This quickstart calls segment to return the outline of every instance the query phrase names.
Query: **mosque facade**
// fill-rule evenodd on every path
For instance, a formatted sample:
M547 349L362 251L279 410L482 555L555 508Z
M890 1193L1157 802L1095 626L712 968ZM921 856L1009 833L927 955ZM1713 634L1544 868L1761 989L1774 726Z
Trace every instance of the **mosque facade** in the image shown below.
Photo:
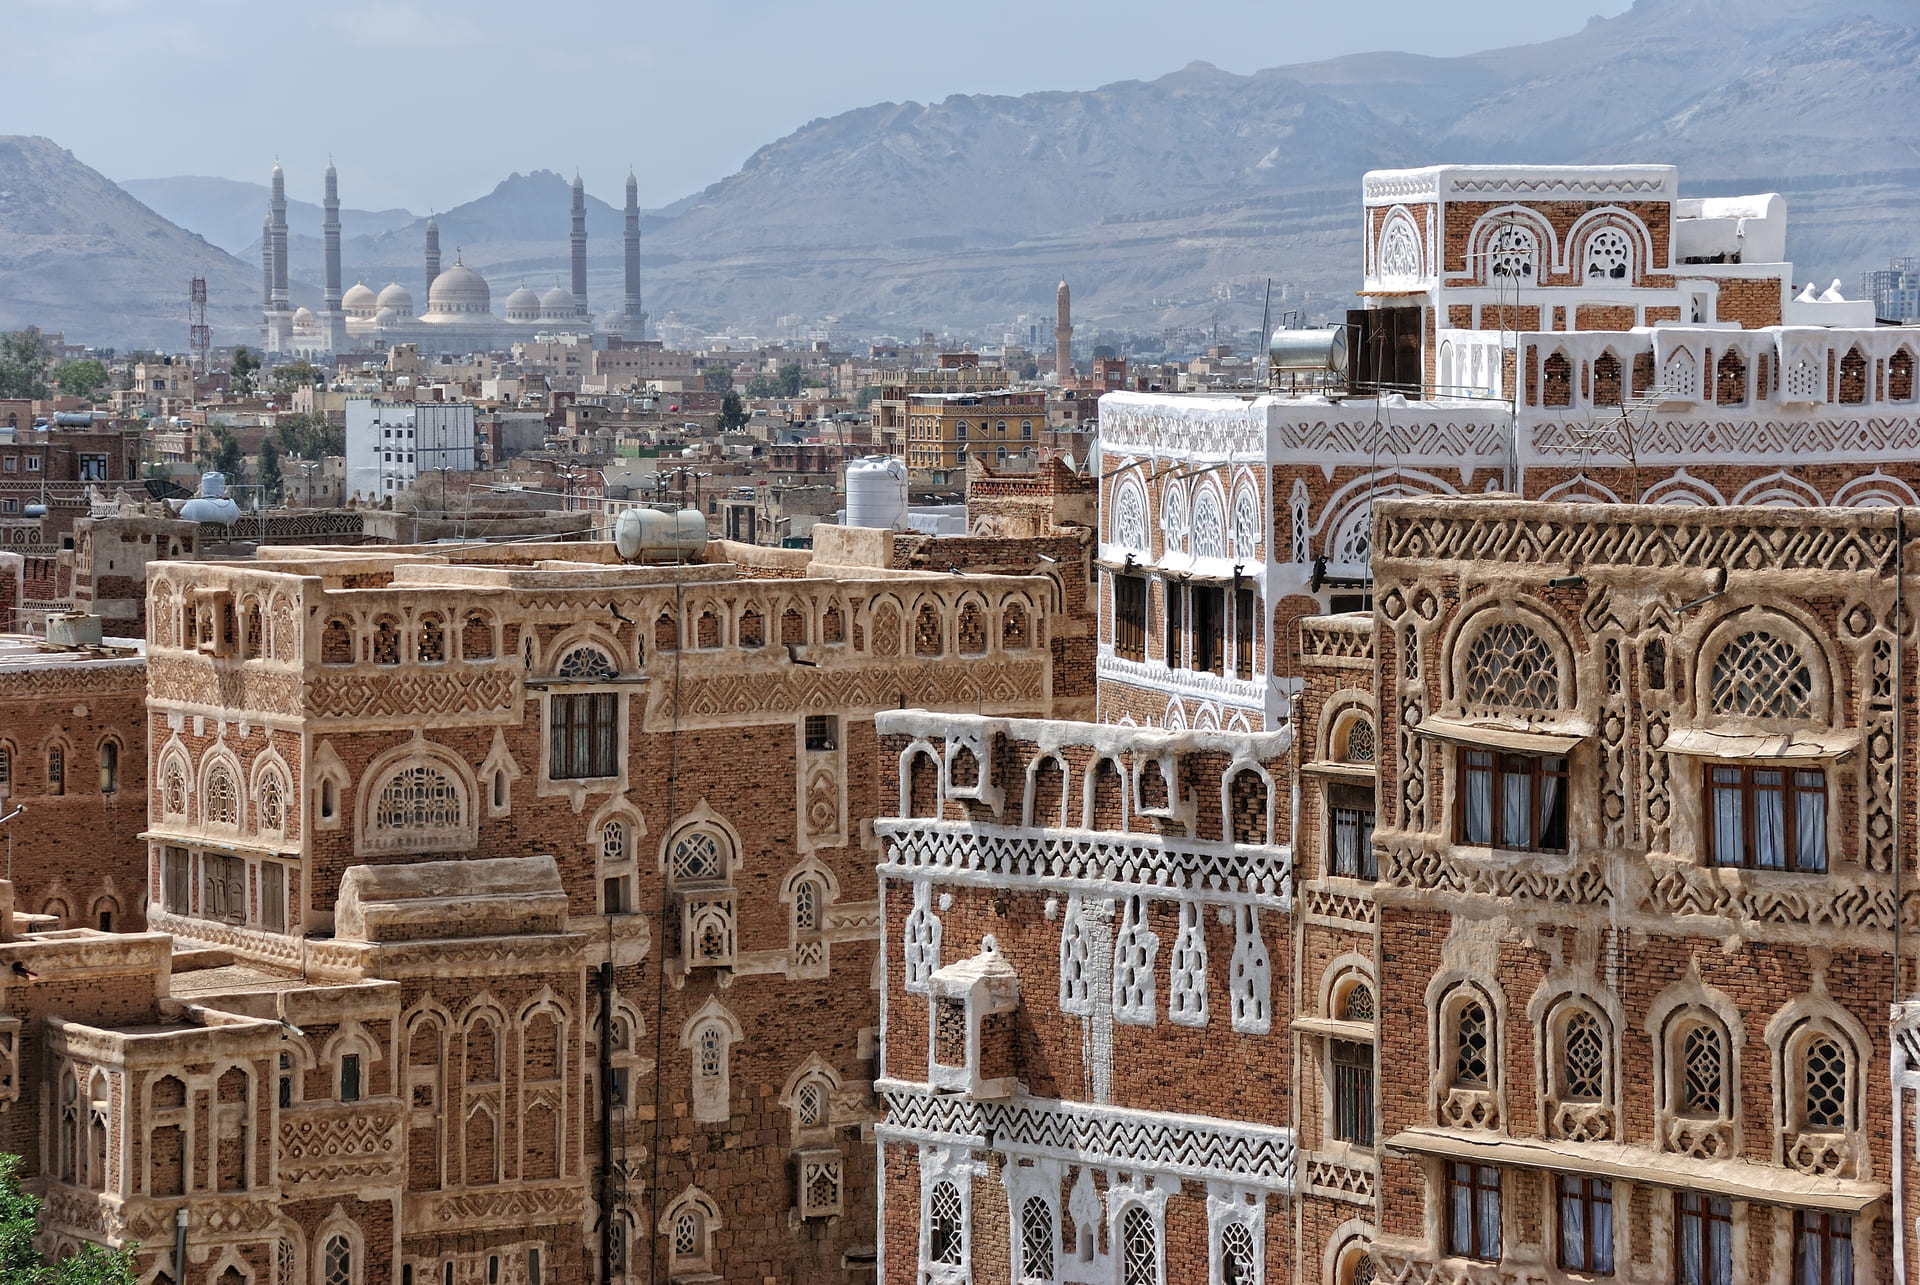
M596 325L588 305L586 278L586 212L584 186L578 175L573 182L570 237L571 289L559 284L539 293L523 282L504 299L504 316L494 311L492 288L482 275L464 264L457 249L454 264L442 270L437 217L427 219L425 249L426 300L422 310L412 292L395 280L377 292L362 281L342 292L338 186L334 166L326 169L324 237L325 281L321 311L291 305L288 275L286 203L283 171L277 163L273 170L270 203L263 230L263 347L266 353L293 359L322 359L342 351L375 351L406 342L427 354L504 350L537 334L605 332L638 338L645 333L640 291L637 183L631 176L626 187L624 305Z

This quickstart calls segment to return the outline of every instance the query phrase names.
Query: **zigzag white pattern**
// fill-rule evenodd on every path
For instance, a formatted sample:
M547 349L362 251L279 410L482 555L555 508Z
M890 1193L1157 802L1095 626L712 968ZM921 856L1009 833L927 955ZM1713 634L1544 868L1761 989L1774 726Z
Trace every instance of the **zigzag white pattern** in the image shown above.
M1259 1187L1277 1193L1293 1193L1296 1184L1297 1138L1291 1129L1209 1118L1020 1097L1004 1103L933 1094L919 1086L885 1079L876 1086L886 1106L886 1120L875 1129L882 1141L993 1149L1096 1166L1121 1166L1198 1180L1214 1180Z
M1030 829L916 818L875 820L874 831L890 840L881 870L889 878L937 877L938 881L996 888L1033 888L1059 892L1130 897L1149 891L1155 900L1247 904L1287 913L1291 906L1291 853L1288 849L1081 830Z
M1771 418L1734 421L1655 416L1633 434L1635 457L1707 458L1744 464L1764 464L1791 459L1803 463L1808 456L1880 456L1911 453L1920 442L1920 429L1912 418L1858 417L1793 421ZM1594 425L1559 420L1533 424L1529 438L1533 452L1542 457L1593 454Z

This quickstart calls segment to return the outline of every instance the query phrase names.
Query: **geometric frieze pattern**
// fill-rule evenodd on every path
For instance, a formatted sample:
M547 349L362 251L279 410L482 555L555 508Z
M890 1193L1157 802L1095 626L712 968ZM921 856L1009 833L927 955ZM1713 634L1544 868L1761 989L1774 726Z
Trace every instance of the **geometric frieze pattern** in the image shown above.
M1510 505L1488 505L1484 515L1387 513L1376 515L1377 550L1384 559L1562 564L1638 568L1729 568L1735 571L1816 571L1887 574L1892 571L1895 537L1891 516L1863 511L1847 525L1800 523L1794 510L1778 510L1779 518L1728 524L1715 512L1699 518L1678 505L1658 517L1570 522L1550 521L1544 512L1515 513Z
M200 708L280 714L298 718L301 714L301 682L297 673L265 672L223 665L216 669L211 662L192 658L161 655L148 658L148 693L152 701Z
M997 826L984 823L905 818L877 821L873 829L888 840L882 874L893 878L930 877L940 882L1000 888L1017 887L1129 897L1147 893L1149 900L1242 903L1285 913L1291 907L1291 854L1288 848L1183 840L1168 836Z
M1612 898L1604 872L1597 863L1579 859L1559 870L1542 869L1536 857L1517 864L1496 864L1483 857L1461 857L1446 849L1387 845L1381 881L1386 886L1420 892L1488 896L1570 907L1595 907L1609 904Z
M1348 1164L1337 1160L1310 1155L1306 1162L1306 1184L1309 1194L1370 1206L1374 1198L1374 1176L1371 1168Z
M1004 1102L972 1100L946 1094L936 1095L898 1082L881 1084L887 1118L875 1131L882 1142L990 1148L1021 1156L1049 1158L1102 1167L1137 1168L1187 1179L1228 1182L1262 1188L1274 1193L1292 1193L1296 1179L1296 1143L1294 1130L1237 1121L1094 1105L1076 1102L1019 1098Z
M1369 929L1373 926L1377 913L1371 897L1335 891L1309 883L1302 886L1300 908L1307 921L1337 926Z
M284 1183L331 1182L349 1178L377 1180L394 1176L401 1160L400 1111L371 1109L356 1103L344 1111L319 1107L281 1113L279 1174Z
M1371 669L1373 661L1373 634L1371 618L1330 617L1301 623L1300 628L1300 651L1303 658L1325 667Z
M1367 458L1374 455L1459 460L1491 459L1504 455L1504 424L1495 422L1498 417L1490 411L1483 421L1382 423L1371 419L1348 421L1310 421L1282 418L1279 426L1281 448L1291 457L1328 455Z
M342 719L374 716L399 717L415 714L440 717L487 713L504 715L513 711L518 677L512 670L499 667L473 668L459 672L408 667L394 671L391 677L348 673L315 677L307 684L307 714L316 719Z
M1803 878L1760 885L1723 883L1715 869L1671 861L1658 864L1648 895L1653 909L1664 916L1698 915L1757 924L1798 926L1831 933L1836 930L1866 934L1872 940L1893 930L1895 898L1890 879ZM1908 923L1913 923L1914 898L1908 895Z
M0 674L0 700L127 691L141 685L142 661L131 660L100 663L30 668Z
M807 710L867 710L900 707L959 707L971 703L1000 707L1032 708L1044 697L1045 659L809 669L800 674L775 668L683 677L679 684L679 713L682 721ZM654 684L649 720L671 718L674 683Z
M409 1197L408 1231L420 1233L452 1227L466 1227L489 1231L510 1225L528 1226L567 1220L578 1221L583 1190L579 1181L557 1185L527 1185L489 1192L475 1191L451 1194L416 1194Z
M1693 458L1738 459L1746 464L1801 457L1863 456L1879 457L1912 450L1917 436L1912 419L1861 417L1802 420L1766 418L1738 421L1656 417L1634 431L1633 449L1637 457L1659 456ZM1591 424L1557 421L1534 424L1531 437L1534 452L1543 457L1588 455L1594 453Z

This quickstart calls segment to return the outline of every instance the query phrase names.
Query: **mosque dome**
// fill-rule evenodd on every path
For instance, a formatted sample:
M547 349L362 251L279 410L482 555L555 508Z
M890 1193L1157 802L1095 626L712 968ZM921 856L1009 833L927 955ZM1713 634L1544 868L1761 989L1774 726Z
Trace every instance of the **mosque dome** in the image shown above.
M372 319L378 326L389 326L397 323L398 317L392 308L380 308Z
M380 292L377 302L378 307L385 309L391 308L396 314L403 316L411 316L415 308L410 292L396 282L392 282Z
M491 311L490 290L482 277L456 260L455 265L442 271L433 281L429 294L429 312L437 314L470 314L485 315Z
M505 302L505 315L509 321L538 321L541 307L541 300L539 295L523 284L508 296Z
M308 307L302 306L295 310L293 317L294 325L311 324L314 320L315 315Z
M572 319L575 315L575 302L573 296L566 288L557 284L540 296L541 318L551 320Z
M373 291L363 283L357 283L342 295L341 305L344 310L355 316L370 315L377 307L377 300Z

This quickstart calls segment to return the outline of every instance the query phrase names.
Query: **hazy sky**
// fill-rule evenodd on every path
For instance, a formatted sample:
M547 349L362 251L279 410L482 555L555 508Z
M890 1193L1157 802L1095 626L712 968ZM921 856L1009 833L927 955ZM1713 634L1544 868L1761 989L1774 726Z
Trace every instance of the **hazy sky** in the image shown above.
M275 0L0 0L9 66L23 74L0 107L0 133L45 134L115 180L202 173L264 182L277 155L294 196L317 201L329 153L340 170L345 204L446 209L483 193L511 170L581 170L590 191L617 205L629 164L638 170L642 205L664 205L734 171L756 149L812 119L885 100L936 100L950 94L1082 89L1129 78L1149 79L1202 59L1237 73L1383 47L1443 55L1551 38L1627 8L1629 0L1216 0L1200 5L1128 0L1087 3L860 4L849 0L736 0L728 5L628 3L604 0L295 4Z

